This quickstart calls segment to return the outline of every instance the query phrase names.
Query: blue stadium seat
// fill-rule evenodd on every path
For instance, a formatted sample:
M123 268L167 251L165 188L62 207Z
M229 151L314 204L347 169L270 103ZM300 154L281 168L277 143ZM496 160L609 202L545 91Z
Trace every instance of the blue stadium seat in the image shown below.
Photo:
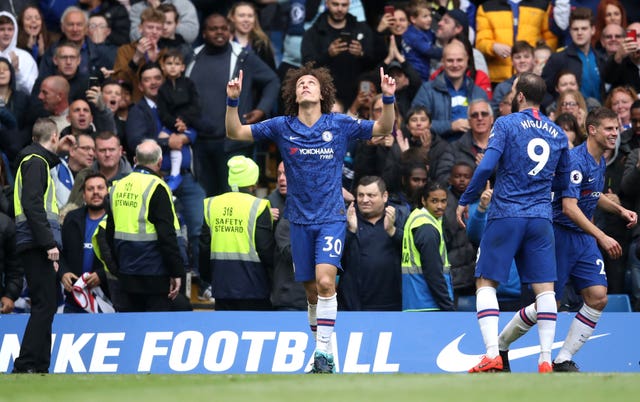
M632 312L629 296L626 294L608 294L608 302L603 312Z
M465 311L469 312L470 311L475 312L476 310L476 296L474 295L472 296L459 296L457 302L457 311Z

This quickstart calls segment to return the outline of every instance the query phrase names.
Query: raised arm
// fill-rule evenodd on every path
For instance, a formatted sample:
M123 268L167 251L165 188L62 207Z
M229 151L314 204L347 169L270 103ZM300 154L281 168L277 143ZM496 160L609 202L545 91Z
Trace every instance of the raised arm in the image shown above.
M227 89L227 104L225 118L226 135L229 139L244 141L253 141L253 138L250 125L242 125L238 112L238 103L242 87L243 71L240 69L238 77L234 78L228 82Z
M395 118L395 108L394 110L396 84L395 80L387 74L384 74L384 69L380 67L381 90L383 97L383 110L381 115L374 124L372 132L373 136L382 136L391 134Z

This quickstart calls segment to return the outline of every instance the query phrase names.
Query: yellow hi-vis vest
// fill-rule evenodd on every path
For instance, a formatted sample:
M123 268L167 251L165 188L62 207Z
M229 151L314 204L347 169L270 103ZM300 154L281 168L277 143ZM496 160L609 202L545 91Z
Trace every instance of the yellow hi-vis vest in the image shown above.
M439 252L443 266L443 270L449 291L450 296L452 297L452 287L450 277L450 266L443 234L442 219L438 220L428 212L424 207L420 209L415 209L409 216L404 227L402 254L402 275L403 311L424 311L439 310L439 306L433 298L423 275L422 263L420 254L415 245L413 234L414 229L426 224L434 226L438 232L440 237Z
M257 219L270 205L269 201L257 198L249 194L236 192L230 192L217 196L204 199L205 220L210 229L211 236L210 249L210 265L212 272L212 281L213 297L220 299L268 299L270 294L270 282L267 270L260 261L255 242Z
M157 241L158 237L155 226L148 219L150 199L158 186L164 187L168 194L172 194L169 188L162 179L155 175L134 171L111 186L110 193L111 212L114 222L114 241L117 252L120 272L124 274L143 275L165 275L169 272L164 266ZM180 228L173 201L171 205L174 224L177 236L180 236Z
M260 262L255 245L255 234L257 217L270 205L268 200L257 198L249 194L236 192L229 192L218 196L208 198L204 200L205 220L211 231L210 259Z
M14 186L14 199L13 197L15 215L16 229L16 244L28 243L34 240L29 226L27 222L27 218L23 210L21 201L23 189L23 181L21 168L24 163L34 157L40 158L44 162L47 173L47 187L45 191L43 201L47 219L58 247L62 245L58 211L58 206L55 191L55 185L50 173L50 168L46 159L38 154L30 154L22 159L19 166Z

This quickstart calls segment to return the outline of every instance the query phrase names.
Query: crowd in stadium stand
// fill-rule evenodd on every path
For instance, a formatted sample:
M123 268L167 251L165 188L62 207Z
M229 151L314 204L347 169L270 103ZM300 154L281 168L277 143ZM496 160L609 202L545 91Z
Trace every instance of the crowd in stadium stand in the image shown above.
M72 0L52 2L0 0L0 152L0 287L1 313L29 312L34 297L22 254L42 253L59 247L56 297L60 312L192 310L189 297L184 297L184 271L198 287L198 300L219 310L308 310L302 285L294 281L286 207L287 177L273 144L240 142L225 137L226 83L243 71L243 89L236 105L243 124L254 124L286 113L280 87L288 72L311 62L330 70L337 92L333 111L364 120L378 120L383 106L379 67L395 79L396 124L388 136L350 142L341 168L347 235L338 285L338 309L403 311L403 235L407 218L421 203L424 186L447 195L441 230L446 246L447 264L423 264L425 281L437 301L430 310L455 310L459 298L473 295L477 239L456 223L455 209L487 147L494 120L511 113L513 81L524 72L542 76L548 90L540 109L567 133L570 148L586 141L586 115L601 105L617 113L620 128L616 148L605 153L607 168L602 196L640 214L640 4L631 0L365 0L208 1L204 0ZM125 193L108 193L133 172L161 175L171 196L139 206L150 222L170 222L155 234L167 272L154 273L149 261L142 265L136 248L121 247L127 231L112 208L132 201ZM44 117L55 124L57 140L45 147L52 186L41 189L38 209L54 193L62 238L56 245L34 233L30 242L20 243L25 223L34 219L18 192L32 185L34 172L19 168L36 142L34 128ZM603 252L609 294L628 294L635 311L640 311L640 227L629 230L621 217L598 209L593 223L622 246L622 256L614 259ZM247 192L265 201L242 223L225 219L225 210L210 210L223 194ZM520 284L514 267L513 276L497 290L502 307L515 310L530 303L531 290ZM163 156L157 171L134 158L151 138L159 144ZM131 297L166 285L167 303L145 303ZM559 308L575 311L581 307L580 296L569 285ZM252 207L250 200L233 196L231 205ZM231 245L239 232L249 232L244 245ZM481 202L475 212L483 213L491 206ZM147 266L149 271L135 272L135 264ZM392 207L394 221L388 225L388 207ZM106 302L89 306L84 298ZM139 277L157 274L159 282ZM182 293L173 293L175 284L182 285Z

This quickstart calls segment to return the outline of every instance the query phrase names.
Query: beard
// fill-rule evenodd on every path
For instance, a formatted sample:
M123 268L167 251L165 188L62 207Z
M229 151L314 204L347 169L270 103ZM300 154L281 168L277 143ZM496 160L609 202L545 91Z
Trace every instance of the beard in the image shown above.
M105 202L104 200L99 204L88 204L86 205L89 210L93 211L97 211L104 210L105 208Z
M517 100L517 97L514 96L511 103L511 111L512 113L516 113L519 112L519 104Z

